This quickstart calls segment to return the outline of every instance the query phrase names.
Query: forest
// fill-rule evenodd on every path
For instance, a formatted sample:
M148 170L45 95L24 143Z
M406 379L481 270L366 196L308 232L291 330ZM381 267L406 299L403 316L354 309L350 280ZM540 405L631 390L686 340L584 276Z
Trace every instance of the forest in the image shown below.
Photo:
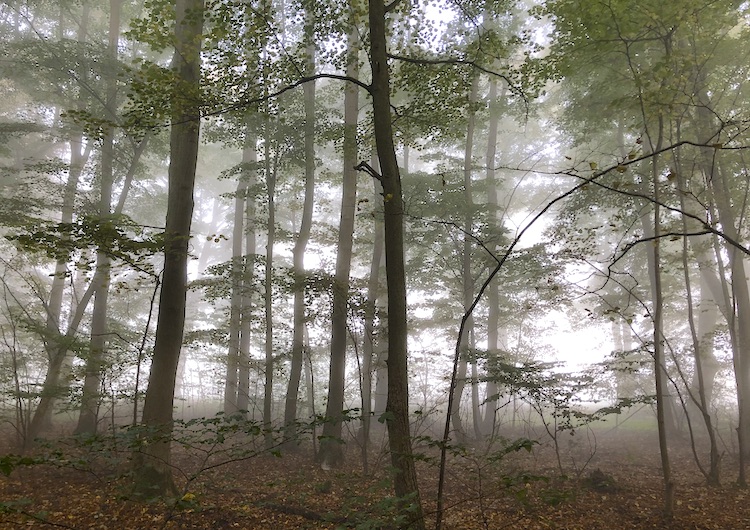
M750 172L744 157L750 143L750 111L744 107L750 76L750 2L729 0L8 0L0 5L0 445L0 528L212 529L223 528L490 529L747 528L750 445Z

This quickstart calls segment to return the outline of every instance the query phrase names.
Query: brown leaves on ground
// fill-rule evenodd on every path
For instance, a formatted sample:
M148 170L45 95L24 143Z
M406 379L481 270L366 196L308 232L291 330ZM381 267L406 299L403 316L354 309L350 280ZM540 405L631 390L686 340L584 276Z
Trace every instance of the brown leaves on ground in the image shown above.
M128 493L129 476L103 466L82 471L43 464L19 467L10 476L0 479L0 528L139 529L266 529L391 528L396 520L384 454L371 454L371 467L380 470L364 476L354 446L350 446L347 466L333 471L322 471L304 451L278 457L267 455L219 467L186 481L177 481L185 488L180 499L152 501L135 500ZM750 492L729 484L735 477L724 477L725 487L706 488L687 447L672 452L678 496L673 519L665 519L662 510L662 484L654 441L642 435L614 448L602 439L596 451L575 460L570 452L562 458L568 477L561 478L550 446L536 446L531 453L517 452L493 463L478 450L450 458L444 520L445 530L502 529L737 529L750 528ZM434 524L437 471L428 458L418 465L428 528ZM190 455L176 455L175 466L189 476ZM735 473L725 461L726 473Z

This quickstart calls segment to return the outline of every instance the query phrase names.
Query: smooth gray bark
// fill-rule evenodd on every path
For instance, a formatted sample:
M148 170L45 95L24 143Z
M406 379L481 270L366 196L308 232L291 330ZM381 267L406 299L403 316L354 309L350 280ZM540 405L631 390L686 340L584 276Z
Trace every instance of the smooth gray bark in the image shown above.
M344 408L344 392L347 338L349 283L352 255L357 187L357 130L359 107L359 87L352 83L346 85L344 99L344 132L342 196L337 249L336 268L333 283L333 305L331 321L331 348L328 397L320 449L319 459L323 467L327 469L341 465L343 459L342 442L342 412ZM348 60L346 72L348 77L356 78L358 74L358 58L359 42L354 24L348 38Z
M315 170L316 166L315 149L315 100L316 86L314 81L303 85L305 117L305 136L304 140L305 156L305 189L300 227L293 251L293 270L296 287L294 291L292 352L290 366L290 374L285 403L284 424L286 429L285 436L289 441L294 441L297 436L296 424L300 382L301 380L304 351L305 315L305 278L304 257L311 233L315 190ZM305 38L307 42L306 52L307 58L307 68L306 75L312 75L315 67L315 48L313 40L314 18L309 8L306 13Z

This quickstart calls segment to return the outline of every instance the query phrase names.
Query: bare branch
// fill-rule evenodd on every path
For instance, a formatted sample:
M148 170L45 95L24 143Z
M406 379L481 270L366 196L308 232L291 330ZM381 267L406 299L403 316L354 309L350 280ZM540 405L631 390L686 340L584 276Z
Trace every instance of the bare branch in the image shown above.
M376 171L367 163L363 161L358 164L358 165L354 167L355 170L367 173L368 174L382 183L382 176Z
M385 13L388 13L393 11L398 5L403 0L393 0L393 1L386 5L385 6Z

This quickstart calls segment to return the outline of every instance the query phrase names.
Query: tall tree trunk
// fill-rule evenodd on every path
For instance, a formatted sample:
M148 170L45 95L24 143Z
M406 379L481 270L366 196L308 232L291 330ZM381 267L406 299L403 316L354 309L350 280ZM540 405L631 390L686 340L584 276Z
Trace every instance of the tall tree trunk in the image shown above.
M333 305L331 321L331 352L328 397L319 457L322 466L326 469L341 465L343 457L341 436L342 432L342 411L344 407L344 386L346 361L349 281L352 255L357 186L357 172L355 168L358 156L357 141L357 130L359 106L359 89L357 85L350 83L346 85L344 99L344 123L343 176L341 209L337 250L336 268L332 291ZM346 75L353 78L357 77L359 71L358 64L359 42L356 31L354 20L348 38Z
M276 180L276 164L271 164L271 151L270 144L272 140L270 129L270 116L266 115L266 136L264 140L264 170L267 187L267 201L268 209L267 232L265 263L265 287L264 298L265 332L264 392L263 409L263 423L265 434L265 449L270 449L273 444L272 430L274 362L273 355L273 269L274 249L276 230L275 218L276 208L275 200Z
M472 194L472 173L475 121L476 115L474 107L477 98L479 83L479 76L475 75L471 85L468 101L468 118L463 170L464 184L464 205L465 209L462 263L462 278L463 308L465 312L472 305L474 294L474 282L472 274L472 240L470 236L473 230L474 204ZM451 420L457 440L461 443L466 443L466 433L461 420L461 402L465 387L468 361L472 355L474 327L474 319L471 315L466 323L461 339L461 356L454 392L452 416Z
M653 207L653 243L649 247L649 264L653 305L653 337L655 382L658 435L664 486L664 511L667 518L673 515L675 493L668 448L668 434L670 430L668 411L669 404L668 379L664 346L663 323L663 295L661 281L660 258L660 239L661 235L659 181L658 156L654 155L652 159L652 181L654 202ZM661 145L661 135L658 145Z
M92 281L96 288L91 326L90 348L86 363L81 406L76 434L92 434L96 432L98 421L98 410L100 401L101 373L106 351L107 337L108 298L110 282L110 256L100 249L97 253L96 270ZM111 211L114 175L114 130L110 127L104 135L101 153L99 223L112 223ZM110 0L110 9L108 54L113 63L117 60L118 47L120 32L122 0ZM110 114L115 115L117 106L117 80L111 77L107 82L106 95L106 109Z
M499 247L499 239L501 230L498 194L498 186L495 169L499 119L498 82L495 77L491 77L488 96L490 112L487 139L487 148L485 161L486 169L487 203L488 203L491 235L490 248L496 251ZM500 326L499 313L499 289L498 282L494 281L488 286L488 307L487 326L488 356L499 355L499 330ZM485 409L482 429L485 434L491 433L494 429L497 404L498 387L494 381L489 381L486 386Z
M373 414L373 367L376 356L375 339L376 335L375 324L376 311L380 281L380 270L383 258L383 225L381 220L376 216L373 232L373 248L367 287L367 293L364 318L363 367L362 426L362 440L367 445L370 441L371 421ZM373 203L382 193L382 185L374 178ZM372 167L379 171L376 154L373 154Z
M388 429L391 461L394 472L394 488L396 496L399 500L402 514L408 520L402 526L417 530L425 529L411 442L409 412L408 371L407 366L408 356L407 341L408 337L405 260L404 255L404 206L400 173L396 158L391 120L390 77L386 44L386 8L383 0L369 0L370 54L372 77L371 92L373 103L374 131L381 170L381 183L383 187L385 247L388 302L388 399L385 419Z
M200 54L202 38L203 12L203 0L176 0L175 49L172 66L177 76L172 97L172 122L170 136L169 188L165 232L165 249L163 277L153 357L143 412L143 423L148 430L146 437L150 441L141 445L135 459L138 472L138 488L145 493L160 494L175 491L170 461L175 379L182 344L185 316L188 252L188 247L194 202L193 198L199 142L200 120Z
M685 284L688 319L692 342L694 365L694 377L688 389L689 401L686 408L686 414L701 418L709 439L709 470L706 472L700 462L697 462L709 485L718 486L720 481L720 461L717 441L710 409L710 392L706 384L712 385L716 372L705 374L718 364L705 361L713 357L713 332L716 327L718 308L705 281L704 274L700 273L700 299L709 314L695 316L692 286L688 253L689 239L686 235L683 239L682 260ZM678 189L688 190L686 180L679 166L677 172ZM682 229L685 234L690 233L693 221L682 215ZM684 212L687 207L685 194L680 192L680 207ZM708 317L711 329L710 335L706 329L706 317ZM700 240L695 246L701 246Z
M720 313L729 323L731 319L732 308L730 302L726 300L722 288L722 283L716 272L717 263L712 246L715 235L687 237L695 261L698 263L700 294L698 305L696 330L698 345L696 362L700 362L701 370L696 369L689 387L694 394L698 396L700 386L703 386L707 402L710 407L716 375L721 367L715 353L715 339ZM680 193L680 207L682 211L688 212L699 218L707 214L705 207L695 201L689 200L685 193ZM702 229L698 222L683 215L683 229L687 233ZM687 190L689 186L681 167L677 167L677 184L680 190Z
M744 255L732 246L728 246L726 250L729 256L729 262L733 303L728 321L732 346L739 414L739 422L737 433L740 451L739 474L738 481L742 486L746 485L745 466L750 453L750 293ZM741 240L737 221L738 217L732 204L729 184L725 173L717 162L715 149L706 147L701 150L702 167L705 178L708 183L722 229L727 236L736 241ZM698 98L702 104L695 108L700 129L706 137L712 137L713 131L712 125L714 118L710 97L704 86L706 80L699 76L697 83L699 87Z
M673 434L677 432L677 426L674 407L671 394L669 390L669 386L665 384L661 389L662 412L664 415L664 426L668 434ZM660 274L658 256L654 249L649 247L646 251L647 255L647 264L651 287L651 296L654 303L657 297L662 297L662 293L657 291L657 284L660 284ZM653 218L649 219L648 212L640 217L644 236L649 239L653 238L658 242L658 234L654 229L654 225ZM663 330L657 330L655 326L654 330L655 336L662 337ZM663 371L666 366L663 362L659 365ZM666 372L660 376L668 381Z
M243 251L245 202L247 195L248 182L244 171L240 173L235 193L234 202L232 244L232 253L230 273L231 289L228 349L226 365L226 374L223 410L226 415L231 415L239 412L238 399L238 383L240 358L241 310L241 303L243 291L244 264Z
M285 404L284 421L286 428L285 437L290 441L294 441L297 436L296 426L299 391L303 363L305 320L305 277L304 258L311 231L315 188L315 81L303 84L305 116L305 190L301 223L293 251L293 259L294 279L296 286L294 294L292 351L290 367L290 375ZM312 75L315 67L314 22L311 6L307 6L305 30L307 67L306 75Z
M39 402L30 423L26 439L30 442L40 435L42 431L50 425L55 403L67 386L61 384L63 367L69 351L69 344L76 332L80 321L73 327L68 324L66 334L62 333L63 324L61 320L63 299L66 282L68 278L68 264L66 260L58 260L56 264L46 310L45 348L49 363L43 384ZM70 162L67 181L63 193L60 222L65 225L73 222L78 184L94 143L89 140L84 147L82 130L74 130L69 141L70 155ZM82 44L87 39L90 6L84 3L78 30L77 41ZM83 68L80 74L81 84L86 82L87 72ZM61 11L60 20L59 36L62 40L64 34ZM84 99L81 95L78 105L82 110L85 105ZM60 243L64 244L68 238L65 235Z
M248 411L250 407L249 399L250 393L250 349L251 327L253 309L251 296L254 290L256 247L256 190L258 181L257 176L257 152L255 135L248 133L242 155L243 177L247 182L247 186L245 202L245 253L243 263L243 273L240 303L241 309L240 336L238 358L237 406L239 411Z
M734 330L735 344L733 345L734 363L739 413L739 425L737 430L741 454L739 483L746 483L744 467L750 452L750 391L750 294L745 263L743 254L732 247L728 247L726 251L729 255L732 294L734 301L734 310L728 323ZM721 225L727 236L737 241L740 233L736 228L735 219L729 199L729 190L724 172L717 167L712 167L707 180L711 183L713 196Z

